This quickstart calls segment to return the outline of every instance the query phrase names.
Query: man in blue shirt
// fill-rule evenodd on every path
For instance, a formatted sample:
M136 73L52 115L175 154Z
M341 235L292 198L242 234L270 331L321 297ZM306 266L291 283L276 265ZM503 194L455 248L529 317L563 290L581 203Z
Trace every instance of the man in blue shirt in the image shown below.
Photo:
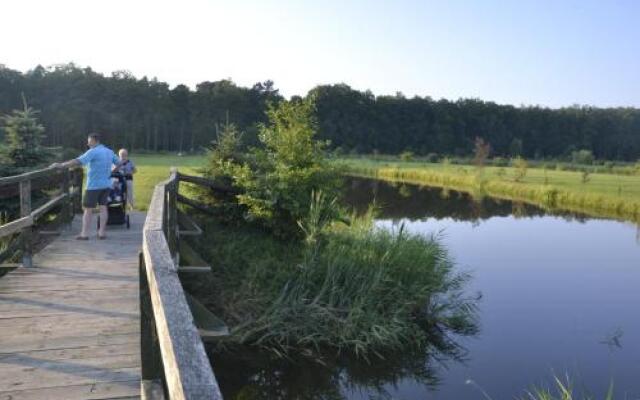
M91 223L93 209L99 206L101 223L99 228L98 239L106 239L105 233L108 215L107 208L107 200L111 185L111 171L113 165L119 166L120 161L113 151L100 143L100 138L98 134L93 133L88 136L87 143L90 149L79 157L75 159L62 163L54 163L51 167L62 168L68 168L80 165L87 166L87 181L82 203L83 209L83 215L82 232L75 238L79 240L88 240L88 234Z

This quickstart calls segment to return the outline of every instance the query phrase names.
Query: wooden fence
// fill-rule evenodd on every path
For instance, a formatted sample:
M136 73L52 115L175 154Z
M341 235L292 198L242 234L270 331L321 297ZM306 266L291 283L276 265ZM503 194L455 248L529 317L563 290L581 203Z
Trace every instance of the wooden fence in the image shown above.
M223 399L203 345L203 339L222 336L228 333L226 326L194 298L184 291L178 274L210 272L210 267L185 243L180 243L180 236L201 234L202 230L185 214L179 212L176 203L180 202L205 211L205 206L178 194L179 182L183 181L221 191L226 189L200 177L179 174L176 170L172 170L169 178L155 187L143 229L143 247L139 257L141 334L142 397L146 399L168 399L172 400L203 399ZM66 221L71 221L75 213L81 211L82 169L65 169L47 168L19 175L0 178L0 199L19 197L20 212L17 218L0 226L0 239L12 236L11 245L0 252L0 262L20 250L22 254L22 264L1 264L2 267L32 267L33 241L38 220L61 205L59 215ZM40 197L48 192L53 195L44 199L45 203L32 210L32 193L38 190ZM180 265L181 251L192 265Z
M0 198L5 198L18 194L20 208L19 217L0 226L0 239L18 235L0 254L0 262L10 258L20 250L22 254L22 263L2 263L3 268L10 268L22 266L27 267L32 267L32 259L34 243L34 236L40 219L56 207L61 206L60 216L66 221L70 222L73 218L75 212L80 210L81 204L81 194L83 175L82 169L71 169L47 168L18 175L0 178ZM58 186L57 194L53 197L47 198L45 203L34 209L32 207L33 192L37 190L45 193L44 190L51 190L52 183Z
M180 266L180 235L199 234L201 230L194 223L189 230L181 230L180 213L177 208L179 184L181 180L210 187L214 184L201 178L181 175L173 168L169 178L155 187L143 230L143 248L140 258L140 283L143 398L154 399L168 398L172 400L193 399L223 399L204 348L201 336L224 334L223 330L215 330L216 320L206 309L184 291L178 274L182 272L195 272L209 270L209 266Z

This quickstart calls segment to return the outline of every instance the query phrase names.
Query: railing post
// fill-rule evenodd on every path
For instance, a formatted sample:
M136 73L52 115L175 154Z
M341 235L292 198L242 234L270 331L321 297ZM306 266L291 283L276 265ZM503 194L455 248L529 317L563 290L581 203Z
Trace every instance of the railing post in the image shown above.
M171 238L172 254L174 262L177 267L179 263L178 223L177 218L178 218L177 207L178 179L177 177L170 191L169 198L169 209L170 221L169 226Z
M176 266L179 265L178 237L177 230L177 201L178 183L177 170L174 168L171 169L171 176L175 175L175 179L170 184L166 185L166 229L165 233L172 257Z
M83 172L83 168L76 168L74 171L73 183L74 189L77 189L77 192L74 198L73 207L73 214L82 212L81 199L82 201L82 194Z
M162 379L162 370L161 368L162 362L158 338L156 330L155 323L148 284L146 267L143 253L139 252L139 275L141 338L141 377L143 382L160 382Z
M20 213L21 217L29 216L31 212L31 182L29 179L20 182ZM32 228L31 226L24 229L22 233L23 253L22 262L23 266L29 268L33 266L32 261Z
M63 171L63 174L61 184L61 193L67 194L67 198L63 205L61 213L64 219L63 220L65 225L70 225L73 219L74 215L74 207L73 205L74 199L70 197L70 183L71 171L67 169Z

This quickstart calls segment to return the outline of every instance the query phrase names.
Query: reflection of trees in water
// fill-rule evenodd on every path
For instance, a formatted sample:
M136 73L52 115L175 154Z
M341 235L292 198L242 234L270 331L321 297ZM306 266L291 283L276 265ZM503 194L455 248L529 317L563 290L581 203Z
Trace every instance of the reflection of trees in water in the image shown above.
M524 217L528 215L525 203L518 201L513 201L512 204L512 214L516 217Z
M399 195L404 198L407 198L413 195L412 190L413 186L412 185L402 184L398 190Z
M584 221L589 218L580 214L556 211L551 211L523 202L515 202L483 196L473 196L467 193L444 188L429 187L396 183L364 178L350 178L343 194L343 202L353 207L358 212L364 212L374 200L383 218L419 220L432 217L438 219L447 218L478 223L483 220L497 216L533 217L551 214L565 217L570 220Z
M401 381L408 380L424 385L426 389L434 390L439 383L435 370L439 365L438 360L425 350L409 352L401 354L388 354L379 359L371 359L367 362L343 357L330 360L321 364L307 360L292 360L276 359L253 348L243 348L219 352L209 351L213 367L225 399L247 400L262 399L348 399L351 393L358 395L366 394L365 398L388 399L392 398L387 388L397 386Z
M346 355L324 354L321 360L305 357L302 351L297 358L282 358L256 347L229 345L211 346L207 349L224 398L239 400L279 399L324 400L359 398L382 399L393 399L389 389L398 387L404 382L411 382L423 386L426 392L436 390L440 383L438 372L453 362L463 362L467 360L467 351L458 341L462 336L473 337L480 331L477 320L460 316L457 321L459 335L454 335L439 325L424 326L424 332L428 337L429 347L409 348L402 352L381 352L367 359Z

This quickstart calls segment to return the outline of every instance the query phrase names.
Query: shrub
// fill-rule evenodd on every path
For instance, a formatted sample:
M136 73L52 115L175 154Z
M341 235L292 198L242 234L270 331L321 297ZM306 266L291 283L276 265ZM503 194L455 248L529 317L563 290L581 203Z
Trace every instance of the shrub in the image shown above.
M500 167L504 167L508 166L509 162L508 160L502 157L494 157L492 160L492 164L495 166Z
M439 161L439 157L438 154L431 152L432 153L428 153L425 157L425 161L429 163L436 163Z
M311 98L303 100L281 102L276 105L270 105L267 112L269 123L261 126L259 136L260 146L251 148L244 155L241 151L241 136L233 126L227 127L219 139L208 152L208 165L204 172L205 176L228 183L241 193L235 197L236 205L242 208L245 219L261 222L276 234L286 236L299 234L297 222L307 214L312 198L312 192L322 192L329 198L336 197L340 182L339 173L326 159L326 143L315 140L317 129L313 114L314 104Z
M410 151L403 151L399 156L400 160L404 162L412 161L414 157L414 153Z
M514 181L517 182L521 182L527 174L528 164L526 160L520 157L516 157L516 158L512 160L512 165L514 168Z
M28 107L25 102L24 110L15 110L9 115L2 118L4 123L3 127L5 144L2 148L1 173L5 175L21 172L22 170L34 168L41 166L51 159L51 154L40 145L44 137L44 127L38 122L37 117L38 112Z
M490 144L484 141L484 139L480 137L476 137L474 144L474 155L473 162L476 167L480 169L484 167L486 160L489 155L491 148Z
M572 163L576 164L580 164L587 165L593 164L594 160L593 154L590 150L586 150L582 150L572 151L571 156Z

